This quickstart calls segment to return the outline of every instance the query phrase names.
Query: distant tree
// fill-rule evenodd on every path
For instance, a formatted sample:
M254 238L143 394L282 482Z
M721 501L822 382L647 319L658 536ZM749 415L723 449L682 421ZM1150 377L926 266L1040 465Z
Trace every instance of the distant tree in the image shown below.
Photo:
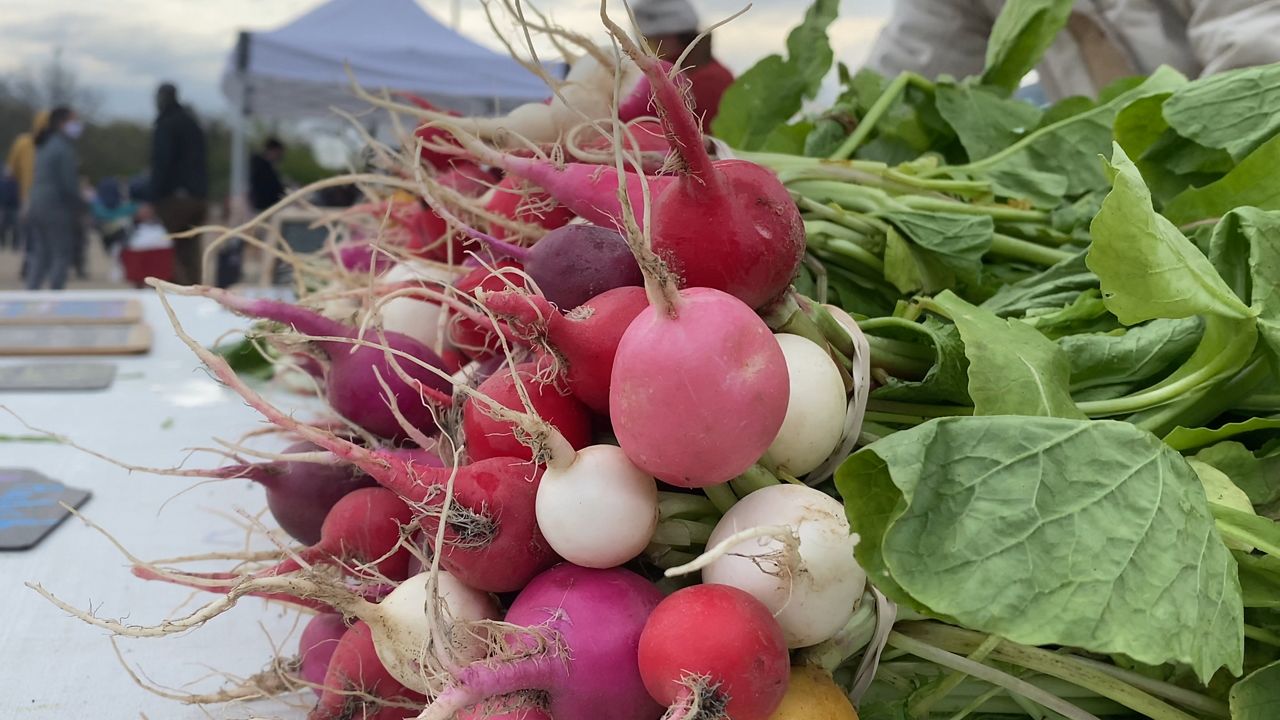
M81 83L75 71L63 61L62 48L56 48L49 61L40 66L23 68L7 80L7 92L12 98L30 108L49 108L61 105L73 107L78 113L86 118L93 118L101 110L103 98L100 92Z

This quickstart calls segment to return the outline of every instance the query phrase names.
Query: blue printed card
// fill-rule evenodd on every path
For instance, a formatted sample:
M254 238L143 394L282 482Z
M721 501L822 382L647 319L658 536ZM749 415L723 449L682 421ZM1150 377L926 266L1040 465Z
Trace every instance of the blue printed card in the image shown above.
M8 468L0 468L0 550L25 550L33 547L70 515L59 503L78 509L90 496L90 492L67 487L32 470Z

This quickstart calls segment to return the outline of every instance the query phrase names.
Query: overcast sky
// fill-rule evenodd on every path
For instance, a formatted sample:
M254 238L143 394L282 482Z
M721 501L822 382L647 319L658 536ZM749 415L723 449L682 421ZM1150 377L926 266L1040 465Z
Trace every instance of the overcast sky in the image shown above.
M110 0L104 3L79 0L0 0L0 74L47 62L55 48L61 47L65 61L86 83L98 88L105 99L104 114L115 117L146 118L152 113L152 91L160 79L177 81L185 96L205 114L223 114L227 109L217 85L238 30L270 30L320 4L323 0ZM787 31L798 22L808 4L803 0L755 0L750 12L716 33L717 56L738 73L763 56L782 49ZM854 65L861 62L891 6L893 0L841 0L841 15L831 34L839 58ZM597 35L599 20L594 0L543 0L534 3L564 26ZM478 0L463 0L461 32L484 45L500 47L484 19ZM723 18L743 8L747 0L694 0L706 24ZM450 0L418 0L420 4L443 20L449 21Z

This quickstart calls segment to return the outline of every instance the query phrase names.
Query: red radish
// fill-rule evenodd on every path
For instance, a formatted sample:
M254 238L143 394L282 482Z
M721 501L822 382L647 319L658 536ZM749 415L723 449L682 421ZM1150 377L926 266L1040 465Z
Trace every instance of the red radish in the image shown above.
M308 546L320 541L322 525L326 516L338 500L353 490L377 485L372 479L345 463L324 463L289 461L227 466L211 473L220 477L249 479L263 486L266 492L267 505L273 517L283 530L296 540ZM302 442L291 445L285 449L284 454L312 452L320 449L312 443Z
M456 716L458 720L552 720L545 710L534 703L533 699L526 699L518 695L504 697L492 702L479 705L474 708L460 712Z
M427 125L423 125L415 130L414 135L424 146L419 151L419 157L422 162L442 171L447 171L458 159L456 155L436 150L434 146L444 144L450 144L450 136L438 128ZM462 117L455 111L444 111L426 99L412 93L403 92L397 94L422 109L435 112L439 112L452 117Z
M738 160L710 160L698 119L688 105L682 93L658 59L640 49L627 33L611 21L602 10L602 20L628 56L641 68L653 88L654 103L679 164L677 182L652 193L651 219L652 249L681 280L681 287L705 287L727 292L754 308L761 308L780 298L797 272L805 250L804 224L793 199L774 173L754 163Z
M563 206L555 202L545 193L530 191L517 176L507 176L497 185L485 207L488 212L520 223L550 230L567 224L573 217L573 213ZM490 233L499 239L506 239L509 234L507 228L499 223L491 223Z
M519 594L507 613L506 622L527 628L527 632L513 631L507 639L516 657L491 659L470 665L456 674L452 685L437 697L420 716L421 720L446 720L462 710L492 698L520 691L538 691L546 694L548 715L557 720L654 720L661 712L646 693L636 663L638 641L647 618L661 599L660 590L643 578L625 569L593 570L562 563L538 576Z
M393 365L422 386L441 393L450 391L448 381L412 361L383 350L382 345L438 368L445 364L437 354L418 341L397 333L371 333L363 339L369 345L360 345L342 340L357 340L357 330L301 307L274 300L245 298L217 288L166 286L179 293L201 295L215 299L225 307L241 314L271 320L292 326L301 333L315 337L334 337L340 340L314 340L312 345L330 361L325 379L326 397L333 410L353 423L376 435L393 439L404 438L407 434L390 409L378 376L390 388L396 404L412 427L429 432L437 428L431 406L424 402L418 388L407 383Z
M324 689L317 704L307 716L309 720L401 720L415 717L426 698L406 688L394 679L380 663L369 627L363 622L357 622L342 636L330 660L324 683Z
M739 299L718 290L694 287L671 294L670 300L656 295L654 309L640 313L625 332L617 348L610 384L609 408L615 434L623 450L636 466L672 485L698 489L733 479L759 460L776 437L786 415L790 382L783 352L765 323Z
M530 411L560 432L574 449L582 448L591 441L591 419L587 408L570 395L559 392L553 385L536 380L537 368L532 362L516 366L516 376L508 366L500 370L482 383L478 388L481 393L505 407L521 412ZM496 457L514 457L532 461L532 450L516 438L516 426L509 420L497 419L487 412L487 406L470 396L463 404L463 434L468 455L473 461ZM525 408L515 381L517 375L530 401L532 408Z
M401 528L411 524L415 513L397 494L381 487L355 489L338 500L326 517L319 541L270 568L254 573L252 577L268 577L294 572L302 568L304 564L374 564L378 573L396 582L407 577L410 554L401 544ZM202 584L195 586L216 592L228 592L243 575L228 573L190 573L180 576L192 579L228 580L228 584L221 586ZM179 576L160 575L144 567L134 567L134 574L142 578L180 582Z
M649 304L645 290L638 287L623 287L605 292L563 316L542 297L509 291L482 295L482 302L489 310L513 323L514 329L544 344L563 366L563 374L569 388L576 397L593 410L604 415L609 415L609 390L615 355L619 341L630 324Z
M663 600L651 615L640 638L638 653L640 670L646 689L655 700L671 709L664 717L668 720L709 720L726 717L735 720L766 720L781 702L789 682L789 657L782 630L764 605L744 591L723 585L703 584L681 589Z
M299 644L300 657L299 662L299 674L303 681L313 685L313 689L318 696L322 694L322 685L331 659L341 638L346 632L348 628L342 616L336 613L322 613L314 616L301 633Z
M663 170L671 150L659 121L646 119L626 124L630 139L624 134L623 146L628 153L640 153L641 167L646 174L660 174ZM606 164L612 163L614 159L613 138L600 137L569 148L572 158L579 162Z
M498 182L496 174L482 168L474 162L455 157L448 170L436 178L436 182L461 194L468 197L480 197L490 190L492 186Z
M486 359L501 350L501 344L492 329L482 326L472 319L461 316L453 316L450 322L448 337L450 344L473 359ZM501 261L492 270L486 267L476 268L454 284L454 289L463 294L475 295L479 291L494 292L514 287L525 288L525 280L521 273L519 262Z
M372 273L376 274L384 272L394 266L394 260L384 253L380 253L372 243L365 241L353 241L336 246L334 253L337 264L348 272L359 273Z

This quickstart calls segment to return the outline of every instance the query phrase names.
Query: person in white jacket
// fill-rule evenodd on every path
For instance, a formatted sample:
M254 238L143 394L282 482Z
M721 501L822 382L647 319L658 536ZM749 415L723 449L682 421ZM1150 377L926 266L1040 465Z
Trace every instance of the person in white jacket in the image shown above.
M1070 19L1036 70L1049 101L1076 95L1097 97L1099 90L1120 77L1149 74L1162 65L1168 65L1193 79L1225 70L1280 62L1280 0L1076 0ZM897 0L893 16L877 39L867 65L889 76L910 70L930 78L945 74L958 78L981 73L984 65L987 39L1005 0Z

